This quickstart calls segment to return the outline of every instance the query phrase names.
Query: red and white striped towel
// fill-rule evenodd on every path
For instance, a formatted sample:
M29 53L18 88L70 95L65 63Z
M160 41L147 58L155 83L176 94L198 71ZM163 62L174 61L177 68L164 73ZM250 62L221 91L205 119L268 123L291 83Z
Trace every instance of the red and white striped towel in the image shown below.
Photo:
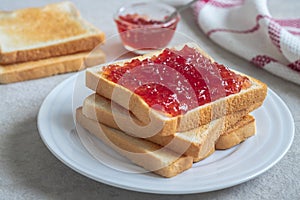
M198 22L201 28L208 37L223 47L261 67L270 72L287 80L300 84L300 18L296 19L274 19L270 14L267 5L267 0L201 0L194 4L194 8Z

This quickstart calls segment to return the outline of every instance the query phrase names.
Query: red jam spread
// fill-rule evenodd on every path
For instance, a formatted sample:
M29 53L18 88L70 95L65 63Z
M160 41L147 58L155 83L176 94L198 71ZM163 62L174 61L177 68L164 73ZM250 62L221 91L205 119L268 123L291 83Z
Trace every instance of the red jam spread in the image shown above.
M147 16L143 16L138 14L126 14L128 15L120 16L119 15L119 19L123 21L123 22L127 22L133 24L141 26L146 25L151 25L160 24L164 23L162 21L149 19Z
M223 97L240 92L243 89L249 88L251 84L248 78L235 73L223 65L211 61L193 48L185 46L180 50L166 49L160 54L142 60L134 59L121 66L112 64L103 69L103 74L106 78L127 88L142 97L149 106L157 110L163 111L171 116L175 116L183 114L192 109Z
M123 16L119 16L115 21L117 25L118 31L123 42L125 46L129 47L131 49L137 49L144 50L162 48L166 46L170 41L174 34L179 18L175 18L167 22L156 20L150 19L146 16L141 15L137 14L128 14Z

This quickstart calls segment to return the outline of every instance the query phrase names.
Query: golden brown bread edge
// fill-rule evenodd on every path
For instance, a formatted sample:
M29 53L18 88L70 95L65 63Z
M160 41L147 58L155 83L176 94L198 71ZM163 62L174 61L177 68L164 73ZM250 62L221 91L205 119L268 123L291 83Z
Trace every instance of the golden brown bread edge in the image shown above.
M164 155L160 158L156 158L152 156L158 152L149 153L149 151L145 151L143 144L150 145L150 150L155 151L163 147L147 141L146 140L133 137L121 132L116 132L117 130L104 125L86 117L82 113L81 107L76 110L76 121L84 128L104 142L113 149L120 154L126 157L134 163L146 169L164 177L170 178L175 176L192 167L192 158L189 156L179 156L179 154L174 153L164 148ZM166 159L166 156L170 156L173 161L166 164L156 159ZM216 149L212 148L204 155L205 158L211 155ZM142 156L137 156L131 153L142 153ZM142 149L138 148L137 146L142 144ZM243 129L243 127L240 127L236 130ZM233 133L236 129L232 129ZM153 171L151 170L156 169Z
M239 121L228 129L226 132L222 133L216 142L215 147L211 149L211 151L207 152L209 153L202 158L206 158L215 152L215 150L226 150L231 148L237 145L242 143L250 137L256 134L256 127L255 118L251 115L246 115ZM196 162L201 161L194 158L194 162Z
M172 177L192 167L193 160L190 156L182 156L175 153L169 150L151 142L147 141L143 139L133 137L111 128L97 122L93 120L89 119L82 114L81 108L76 109L76 120L82 127L86 129L97 137L107 145L113 149L120 154L126 157L134 163L148 170L160 175L164 177Z
M43 59L72 54L88 51L92 51L95 47L103 42L105 37L103 33L100 33L102 34L87 36L89 37L74 40L63 43L57 44L26 50L20 50L12 52L6 52L4 53L0 52L0 64L5 65L7 65L15 63L20 63L30 61L37 61Z
M147 124L139 120L134 114L118 104L118 103L114 102L109 99L99 95L100 94L93 93L84 99L83 106L83 113L90 118L98 121L112 127L119 127L125 132L129 134L133 134L136 132L135 127L129 126L131 120L138 126L143 126L147 125ZM238 111L232 114L234 115L225 115L221 117L226 117L227 120L224 121L224 125L227 127L231 126L233 122L242 117L246 115L262 104L260 102L252 105L243 110ZM162 126L162 129L157 131L155 135L164 136L171 135L178 132L185 132L183 131L177 130L172 134L166 133L166 128ZM151 128L143 130L146 132L154 131ZM116 113L118 115L112 115ZM142 135L139 136L142 137ZM200 126L196 127L197 128Z
M23 81L29 80L46 77L59 74L70 72L78 71L84 69L88 67L94 66L105 62L105 54L99 49L92 53L88 52L84 52L75 54L44 59L36 61L31 61L23 63L9 65L3 66L0 65L0 83L4 84Z
M193 157L194 162L204 159L210 150L214 148L216 141L221 137L224 132L226 132L238 122L240 126L247 122L244 118L252 108L249 108L215 120L210 123L185 132L177 132L172 135L164 136L159 132L155 134L153 133L147 133L147 129L143 129L144 134L128 125L130 120L127 115L127 111L122 107L113 102L114 112L112 110L112 105L110 100L96 94L92 94L84 100L82 112L86 117L104 124L110 127L121 130L126 133L139 137L147 137L146 139L153 142L166 147L180 154L184 154ZM139 126L144 126L134 115L131 115L131 119ZM228 149L230 144L235 144L230 142L230 136L229 134L226 144ZM241 137L239 143L245 138ZM235 143L239 140L236 138ZM134 135L138 133L141 135ZM235 133L233 130L232 135ZM150 134L150 137L147 136Z
M176 152L180 153L184 152L185 155L193 157L193 162L197 162L202 160L206 158L210 153L212 149L223 150L228 149L244 141L249 137L255 134L255 122L254 118L250 115L248 115L241 117L245 113L236 113L229 117L233 120L226 119L226 117L214 120L215 124L211 125L204 125L202 126L204 130L195 129L185 132L175 133L175 135L163 136L154 136L146 139L148 140L161 145L164 146ZM187 132L191 139L196 140L192 142L188 140L185 140ZM203 134L200 138L196 136L190 136L193 135ZM225 121L229 122L225 127Z
M105 34L92 25L86 21L81 17L79 12L73 4L69 2L61 2L57 3L51 4L38 8L27 8L19 10L7 12L0 12L0 14L7 15L14 14L14 17L17 16L26 14L26 12L30 15L37 10L43 12L45 9L45 12L55 12L59 15L67 15L64 19L65 21L58 20L62 23L75 22L73 27L69 23L67 29L72 29L74 35L63 36L64 29L62 27L60 34L62 36L55 40L59 41L54 44L47 45L48 39L51 43L54 40L45 36L40 42L45 42L45 46L40 46L31 48L21 49L9 52L4 52L1 47L1 41L0 44L0 64L4 65L23 62L32 61L54 57L59 56L66 55L93 50L95 47L103 42L105 38ZM47 24L47 26L57 26L57 20L52 20L53 21L52 25L49 21L51 20L45 18L46 21L41 24L42 25ZM29 23L36 23L37 17L33 18L26 19L32 21ZM29 38L24 37L24 40L31 40L30 37L36 37L33 35L28 35ZM39 36L43 34L43 32L36 32L35 34ZM82 31L77 33L74 29L79 29L79 27ZM57 30L55 28L56 32L49 34L57 34ZM49 28L45 30L52 30L51 27ZM4 16L1 20L5 20ZM22 21L24 17L20 19ZM63 23L61 26L65 26ZM11 27L13 24L10 24Z
M215 145L215 149L220 150L225 150L230 148L241 143L250 137L254 135L256 131L256 127L255 118L250 115L246 115L243 120L238 122L234 125L228 129L220 136Z
M133 137L97 122L84 116L81 111L81 107L76 110L76 121L84 128L104 142L113 149L120 154L126 157L134 163L148 170L155 169L153 172L164 177L172 177L177 175L188 169L192 167L192 158L188 156L180 156L173 153L164 148L164 154L158 158L153 154L157 154L157 152L149 153L149 151L146 151L144 146L141 147L141 150L138 146L142 144L150 145L151 152L164 147L162 147L144 140ZM249 116L250 122L244 126L237 126L231 129L232 132L238 131L238 132L254 130L248 127L255 127L255 123L253 123L253 117ZM161 164L160 159L164 159L170 155L171 159L176 161L166 164ZM215 148L211 148L204 157L210 156L215 150ZM142 156L136 156L131 152L136 153L142 153ZM162 167L158 169L161 165Z
M254 110L262 105L267 93L267 86L260 81L252 77L247 76L252 83L251 89L243 90L237 94L230 95L226 97L210 103L198 107L182 115L175 117L168 117L163 113L150 108L142 98L126 88L106 79L106 78L101 75L101 66L100 66L86 70L86 86L105 98L111 99L134 114L139 120L147 124L150 123L158 123L159 125L163 124L163 131L162 135L168 135L173 134L177 131L186 131L208 123L213 120L232 113L246 109L250 107ZM151 56L156 53L146 54L147 55L136 57L140 59ZM199 47L194 47L200 52L206 55ZM129 99L129 103L123 100L125 99ZM124 61L119 64L125 63Z

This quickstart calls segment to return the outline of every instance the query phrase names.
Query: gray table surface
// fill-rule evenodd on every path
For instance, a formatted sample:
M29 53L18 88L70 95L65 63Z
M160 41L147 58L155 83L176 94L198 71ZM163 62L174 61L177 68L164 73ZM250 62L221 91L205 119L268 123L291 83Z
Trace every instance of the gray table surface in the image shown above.
M230 53L216 45L203 34L195 22L191 10L189 9L182 13L182 19L179 25L178 30L193 38L209 53L218 61L264 81L284 100L290 109L294 118L296 131L293 144L287 154L273 167L261 175L245 183L229 188L212 192L190 195L158 195L135 192L117 188L94 181L70 169L51 154L42 141L37 130L37 114L44 99L51 90L61 82L74 74L68 74L36 80L0 86L0 199L146 199L249 199L300 199L300 149L299 145L300 141L300 86L293 84L274 76L263 70L255 67L248 62ZM105 32L109 36L116 33L116 28L112 18L114 12L124 1L111 0L107 1L77 0L73 1L85 18ZM286 16L299 17L300 1L296 0L285 1L281 5L279 0L269 2L273 15L279 17ZM27 0L21 1L1 0L0 10L10 10L32 6L41 6L54 1L40 0L41 1ZM165 0L164 2L177 6L188 1L177 1Z

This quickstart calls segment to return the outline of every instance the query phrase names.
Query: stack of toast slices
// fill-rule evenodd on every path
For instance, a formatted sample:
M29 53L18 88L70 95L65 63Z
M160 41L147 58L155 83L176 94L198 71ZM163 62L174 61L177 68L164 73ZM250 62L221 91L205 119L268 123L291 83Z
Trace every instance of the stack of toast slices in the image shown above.
M161 110L149 106L143 98L121 84L111 81L103 71L107 66L101 65L87 69L86 74L86 86L95 92L84 99L83 106L76 109L76 119L79 125L86 129L100 139L107 145L136 164L163 177L172 177L192 167L193 163L201 161L210 155L216 150L225 150L234 146L244 141L255 134L256 129L254 116L248 114L262 105L267 93L267 86L263 83L251 77L235 71L233 72L248 78L251 85L237 93L228 95L196 107L180 115L173 116ZM141 56L125 61L113 63L112 65L121 67L135 59L142 60L160 55L164 50ZM186 44L179 45L170 49L181 50L185 45L193 49L212 62L215 61L195 44L191 43Z
M105 37L104 33L99 30L87 22L81 17L79 12L71 2L61 2L47 5L39 8L28 8L12 11L0 11L0 83L9 83L35 79L63 73L76 71L105 62L105 55L99 48L91 54L90 52L96 47L103 42Z

